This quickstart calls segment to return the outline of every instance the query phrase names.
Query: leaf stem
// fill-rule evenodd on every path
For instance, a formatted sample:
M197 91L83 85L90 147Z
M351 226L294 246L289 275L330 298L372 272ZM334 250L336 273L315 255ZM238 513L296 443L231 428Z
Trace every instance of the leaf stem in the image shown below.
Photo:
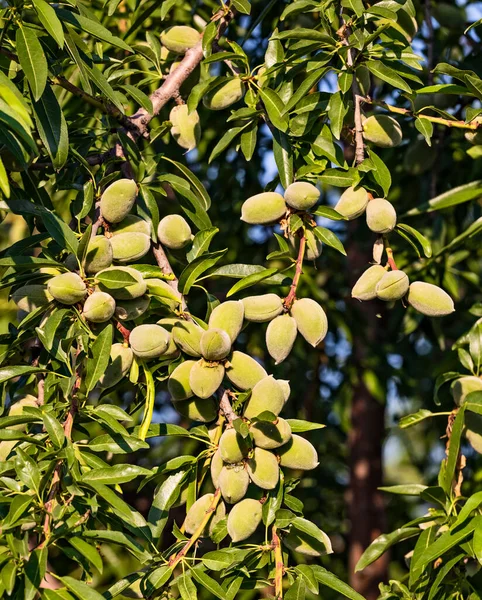
M145 440L152 420L155 401L155 383L151 372L144 364L143 367L147 385L146 398L146 403L143 418L139 430L138 437L143 441Z

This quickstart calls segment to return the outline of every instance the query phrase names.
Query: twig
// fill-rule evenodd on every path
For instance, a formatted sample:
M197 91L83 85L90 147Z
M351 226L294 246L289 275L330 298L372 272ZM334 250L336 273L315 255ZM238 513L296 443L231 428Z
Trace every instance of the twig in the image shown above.
M169 562L169 566L172 570L181 562L189 550L202 535L208 523L216 509L221 497L221 493L219 488L217 488L214 493L213 499L209 508L207 509L204 517L200 524L192 536L179 553L170 557Z
M229 397L229 392L221 387L219 390L220 397L220 401L219 405L221 410L229 424L232 424L234 420L238 419L238 415L233 411Z
M303 232L300 236L300 242L298 256L296 262L295 272L288 296L285 299L283 303L285 310L288 311L291 307L293 303L296 298L296 293L300 278L303 271L303 262L305 253L306 245L306 238Z
M412 111L404 108L396 107L385 102L372 100L373 99L364 96L363 102L383 108L390 112L408 116L414 118L424 118L431 122L443 125L449 127L472 130L476 130L482 128L482 124L474 122L470 123L466 123L460 120L445 119L441 117L435 117L424 113L416 114Z
M116 327L122 335L124 339L124 342L128 343L131 331L126 328L118 321L116 323Z
M272 546L274 550L275 568L275 600L281 600L283 597L283 585L284 565L281 544L280 539L278 535L276 526L272 526Z
M387 260L389 265L392 270L398 270L398 268L394 259L393 252L392 247L391 249L388 239L387 235L383 235L383 242L385 247L385 251L387 255Z

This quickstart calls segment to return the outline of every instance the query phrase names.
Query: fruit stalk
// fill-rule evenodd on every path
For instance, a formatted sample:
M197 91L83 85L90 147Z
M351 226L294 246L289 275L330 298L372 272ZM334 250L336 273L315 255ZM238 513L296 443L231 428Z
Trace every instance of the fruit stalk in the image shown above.
M296 262L295 274L291 285L289 294L285 299L283 304L286 310L290 309L293 303L296 298L296 292L299 281L302 273L303 263L305 253L306 245L306 238L303 233L300 237L300 243L298 256Z
M219 488L217 488L214 493L212 502L199 526L185 545L178 553L170 557L169 562L169 567L173 569L182 561L184 557L197 540L202 536L203 532L216 509L221 497L221 492Z
M383 239L385 247L385 251L387 255L387 260L389 265L392 270L398 270L398 268L394 259L393 252L393 251L389 244L387 236L383 235Z

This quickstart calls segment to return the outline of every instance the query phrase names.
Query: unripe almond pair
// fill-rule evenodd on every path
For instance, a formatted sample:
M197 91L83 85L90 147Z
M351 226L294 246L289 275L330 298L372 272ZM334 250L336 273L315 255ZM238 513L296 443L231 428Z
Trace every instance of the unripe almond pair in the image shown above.
M241 220L251 224L270 224L280 220L286 213L287 209L287 205L297 210L301 210L305 211L310 209L319 201L320 193L316 187L310 183L306 182L295 182L287 187L283 198L281 194L274 192L265 192L251 197L243 203L242 209Z

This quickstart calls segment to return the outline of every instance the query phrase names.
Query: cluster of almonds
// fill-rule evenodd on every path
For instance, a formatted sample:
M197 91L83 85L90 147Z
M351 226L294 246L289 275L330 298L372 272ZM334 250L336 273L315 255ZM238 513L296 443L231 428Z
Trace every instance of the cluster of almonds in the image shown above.
M201 133L200 117L196 109L190 111L185 103L171 108L169 119L171 126L171 133L178 145L189 151L196 147L199 141ZM199 43L202 35L194 28L187 26L173 26L162 32L160 38L163 48L168 53L162 58L171 63L170 74L180 65L179 57ZM220 77L216 85L203 95L203 105L210 110L223 110L240 100L246 91L244 85L240 77Z

